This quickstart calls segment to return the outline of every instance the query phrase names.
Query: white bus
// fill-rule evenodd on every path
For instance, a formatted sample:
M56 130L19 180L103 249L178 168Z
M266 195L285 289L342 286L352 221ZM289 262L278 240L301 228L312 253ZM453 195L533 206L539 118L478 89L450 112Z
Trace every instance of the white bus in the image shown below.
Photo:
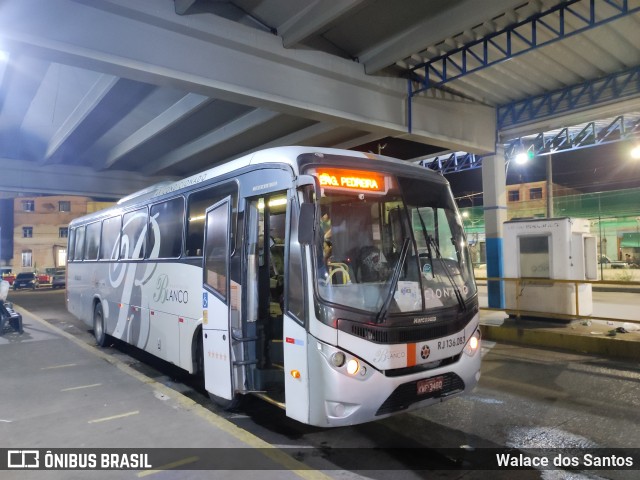
M303 147L284 147L260 151L173 183L160 184L125 198L112 208L73 220L69 230L67 302L69 311L92 327L98 344L104 346L108 336L123 340L203 378L210 397L224 408L232 408L244 394L255 394L285 409L287 416L307 424L328 427L358 424L433 404L472 390L480 377L480 336L477 292L462 224L447 181L437 173L399 161L359 152Z

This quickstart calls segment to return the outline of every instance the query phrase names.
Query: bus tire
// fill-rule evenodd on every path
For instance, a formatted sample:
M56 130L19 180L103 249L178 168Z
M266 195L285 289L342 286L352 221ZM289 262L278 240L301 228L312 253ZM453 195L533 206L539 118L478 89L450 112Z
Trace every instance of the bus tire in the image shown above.
M98 346L102 347L106 346L106 339L107 335L105 330L105 326L103 308L100 302L97 302L94 309L93 320L93 330L95 339Z
M207 392L211 400L219 407L223 410L228 411L237 409L240 405L242 400L242 395L234 395L232 399L226 399L213 394L209 392Z
M204 383L204 364L203 341L203 336L202 329L198 327L198 330L194 338L194 342L192 348L193 356L194 360L193 365L194 375L201 377Z

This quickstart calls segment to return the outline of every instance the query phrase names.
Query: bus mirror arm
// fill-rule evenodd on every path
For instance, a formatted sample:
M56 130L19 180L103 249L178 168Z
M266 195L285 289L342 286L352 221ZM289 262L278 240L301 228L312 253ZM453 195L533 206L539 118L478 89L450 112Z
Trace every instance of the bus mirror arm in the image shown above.
M317 178L312 175L299 175L296 179L295 184L296 182L296 186L298 189L300 188L308 185L313 186L318 192L318 183Z
M298 226L298 242L302 245L311 245L314 240L314 235L316 215L316 206L312 203L302 203L300 206L300 210ZM300 175L295 179L296 188L298 189L308 186L312 186L318 197L320 191L318 179L312 175Z
M298 226L298 242L302 245L312 245L314 237L315 215L315 204L311 203L302 203L300 206L300 210Z

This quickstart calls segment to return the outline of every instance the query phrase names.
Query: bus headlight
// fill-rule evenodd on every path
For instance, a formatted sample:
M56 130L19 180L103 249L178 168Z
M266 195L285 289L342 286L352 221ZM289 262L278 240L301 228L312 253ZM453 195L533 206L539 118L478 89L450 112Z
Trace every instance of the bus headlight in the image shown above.
M334 366L338 367L342 367L346 361L346 357L344 353L342 352L336 352L331 356L331 360Z
M464 348L464 353L470 356L474 356L480 348L480 344L481 334L480 329L477 329L474 333L470 338Z
M316 342L317 349L321 354L329 366L334 370L344 375L363 381L371 377L374 370L370 368L368 364L356 356L329 345L321 342Z
M360 367L359 364L358 360L354 358L351 358L347 363L347 372L351 375L355 375L358 371Z

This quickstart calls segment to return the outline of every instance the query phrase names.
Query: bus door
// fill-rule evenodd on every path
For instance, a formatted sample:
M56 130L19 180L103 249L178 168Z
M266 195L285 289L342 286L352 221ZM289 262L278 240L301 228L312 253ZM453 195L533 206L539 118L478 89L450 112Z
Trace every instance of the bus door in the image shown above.
M268 397L272 401L279 404L284 404L284 393L283 370L284 366L283 349L283 309L285 274L285 247L287 207L288 203L286 192L275 192L248 200L246 209L247 221L247 237L245 257L246 265L243 297L247 299L244 320L245 328L244 337L254 339L247 347L246 359L253 359L254 367L250 389Z
M283 320L284 377L286 396L286 416L305 423L309 423L310 387L308 356L308 337L306 327L306 312L304 262L303 246L299 241L298 232L300 228L311 230L313 225L300 226L300 208L297 200L293 195L290 200L287 243L288 247L287 258L286 307ZM302 175L298 180L298 188L304 187ZM307 184L313 186L315 179L309 178ZM297 196L297 191L293 189L292 194Z
M231 198L227 197L206 210L203 267L203 352L205 387L208 392L218 398L232 401L234 397L234 386L232 382L232 365L231 344L229 324L230 312L229 304L231 295L229 275Z

